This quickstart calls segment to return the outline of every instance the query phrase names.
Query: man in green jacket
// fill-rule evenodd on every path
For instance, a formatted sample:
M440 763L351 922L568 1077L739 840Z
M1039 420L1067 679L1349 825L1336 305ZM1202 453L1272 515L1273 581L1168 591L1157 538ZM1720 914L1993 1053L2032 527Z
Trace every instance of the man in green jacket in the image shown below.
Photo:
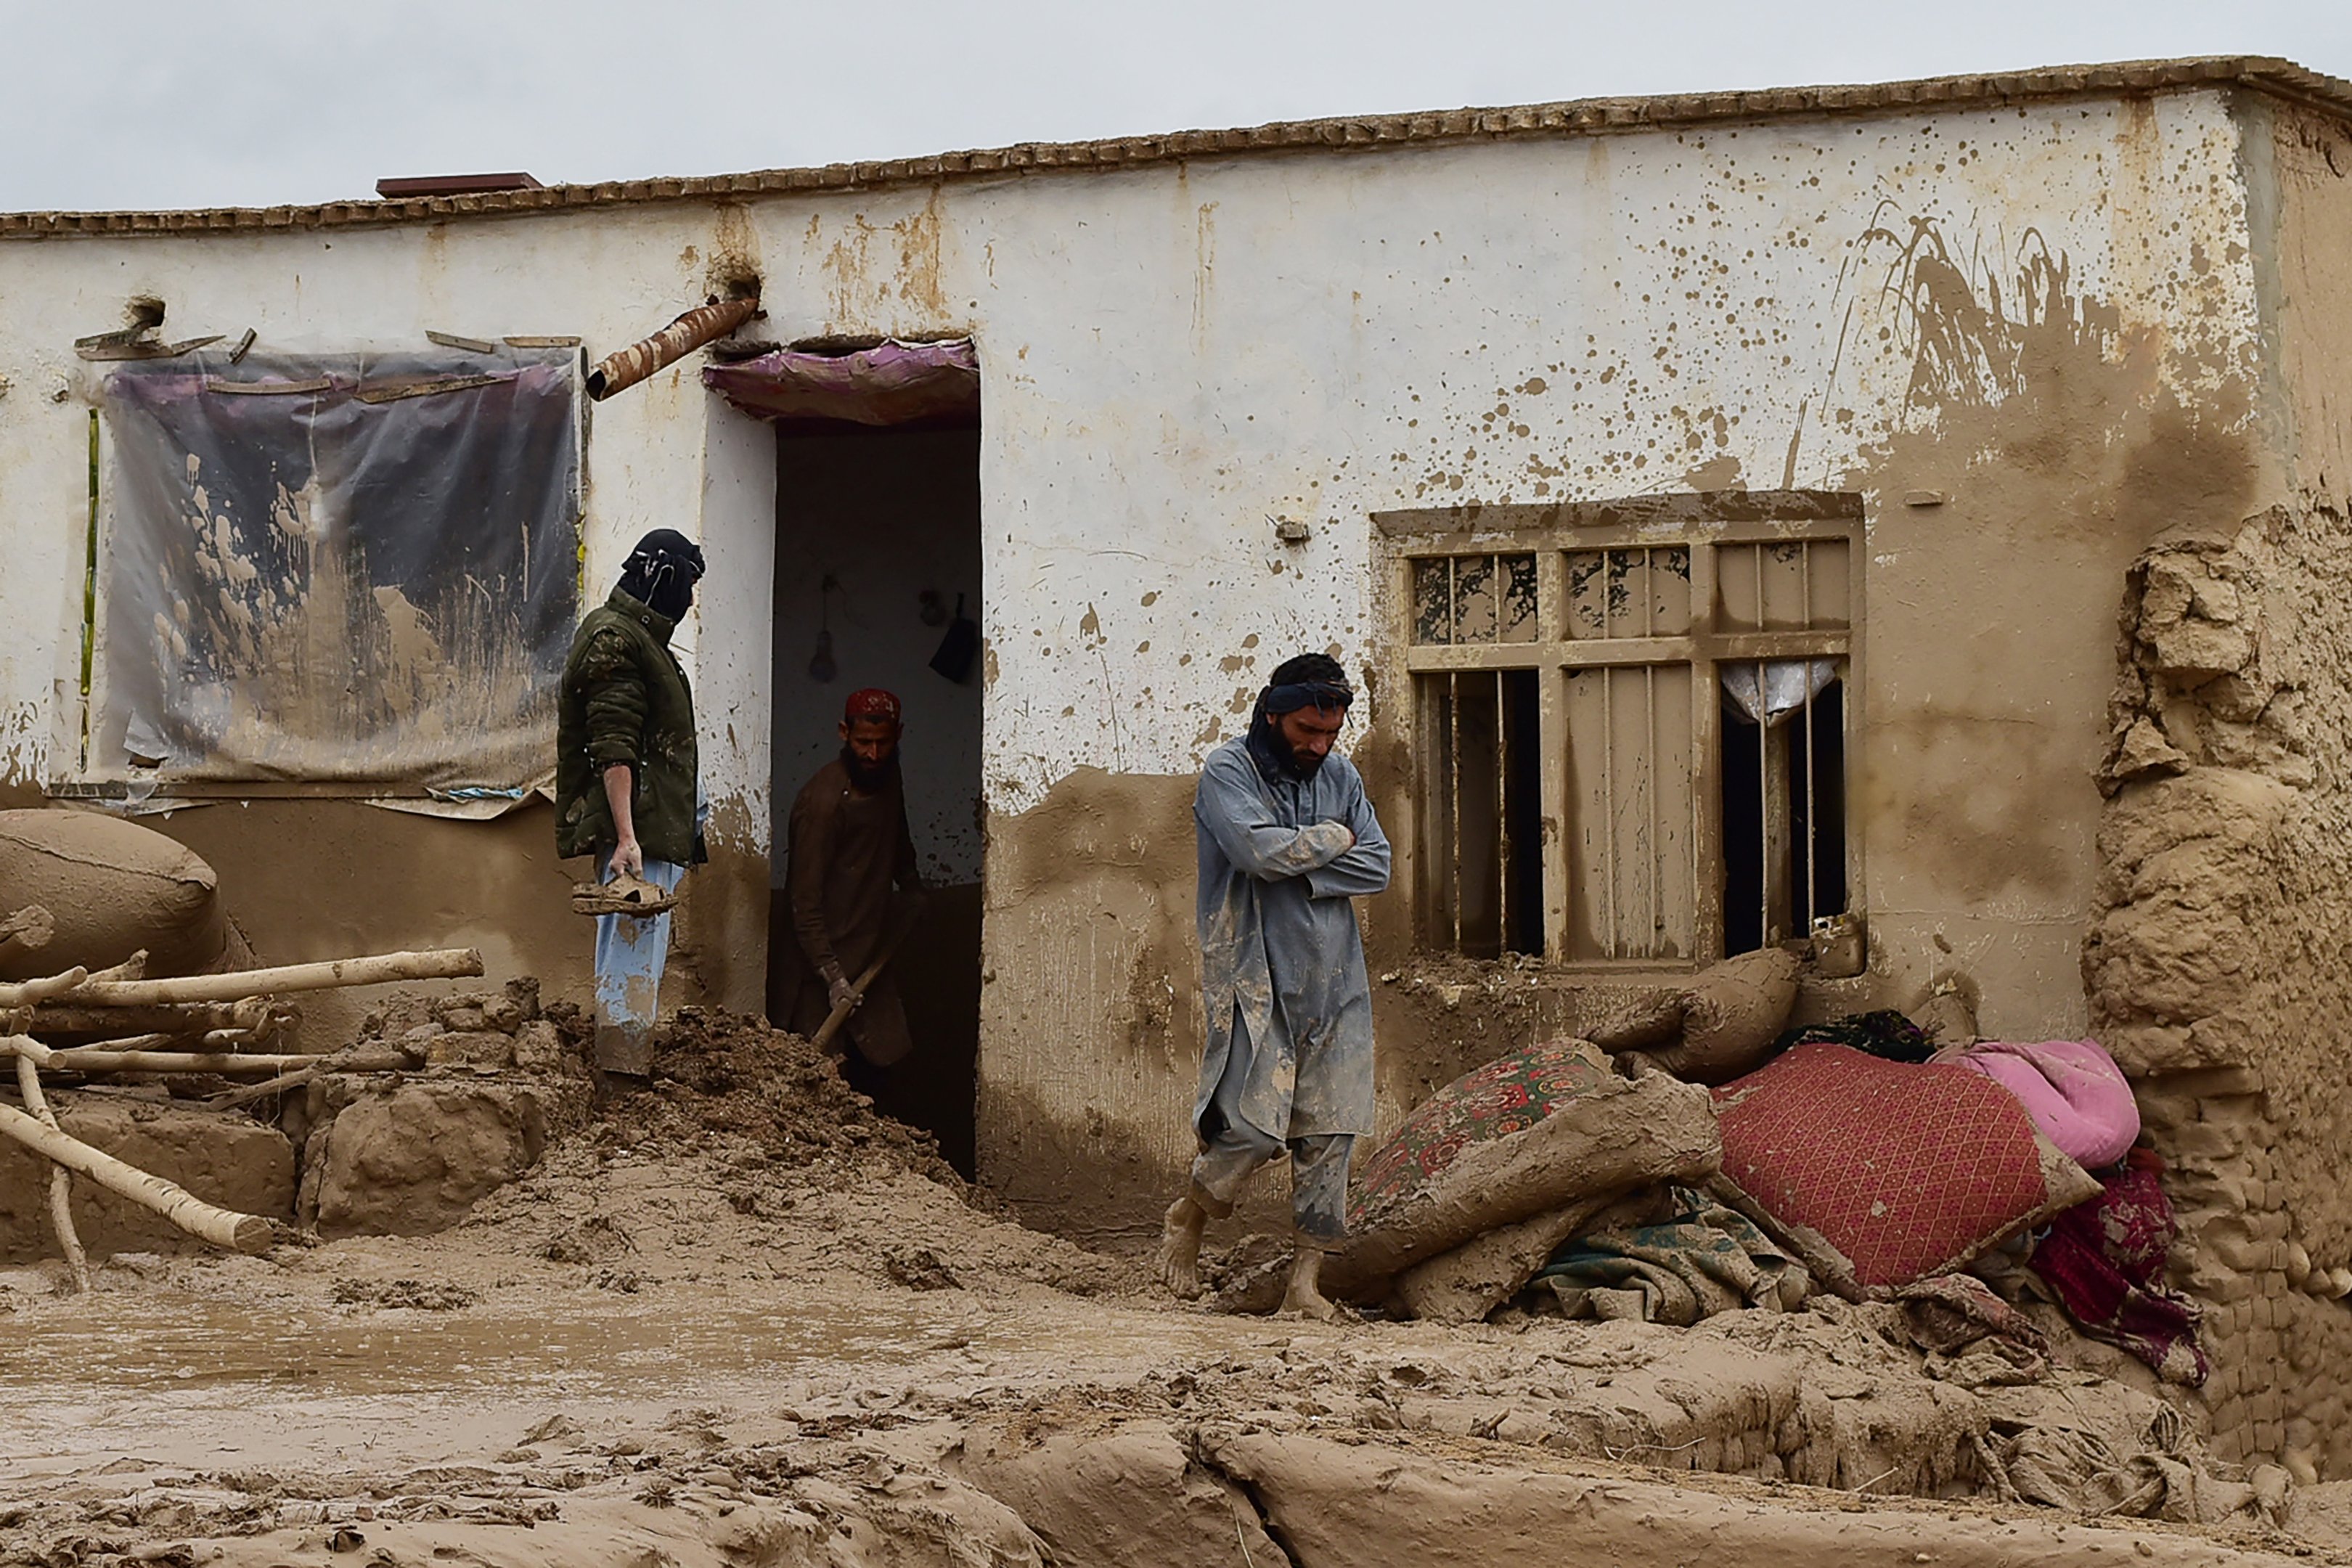
M646 533L625 563L618 586L581 625L567 661L560 697L557 769L557 847L560 857L593 855L600 883L630 874L673 893L688 865L704 860L694 715L688 682L668 645L705 566L699 547L673 530ZM669 916L605 915L597 917L595 1063L603 1073L643 1079L651 1073L653 1032L669 932Z

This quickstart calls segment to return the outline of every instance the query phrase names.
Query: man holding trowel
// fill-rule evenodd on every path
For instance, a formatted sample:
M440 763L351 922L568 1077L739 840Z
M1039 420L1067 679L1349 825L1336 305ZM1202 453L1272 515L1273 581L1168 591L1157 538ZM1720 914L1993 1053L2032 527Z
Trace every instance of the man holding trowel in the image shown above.
M598 881L575 892L574 909L598 916L595 951L596 1066L608 1081L642 1084L651 1073L653 1040L675 891L688 866L705 860L691 689L668 644L705 568L699 547L673 530L658 529L638 541L607 601L586 616L575 636L561 687L556 776L559 856L593 855Z
M787 890L793 928L806 969L792 1003L789 1025L795 1031L814 1040L847 1008L845 1021L832 1025L843 1040L842 1074L852 1085L871 1095L887 1084L888 1069L909 1055L913 1044L889 959L918 910L923 892L908 822L899 763L902 713L898 698L886 690L866 688L848 697L839 728L842 753L817 772L796 797L790 817Z

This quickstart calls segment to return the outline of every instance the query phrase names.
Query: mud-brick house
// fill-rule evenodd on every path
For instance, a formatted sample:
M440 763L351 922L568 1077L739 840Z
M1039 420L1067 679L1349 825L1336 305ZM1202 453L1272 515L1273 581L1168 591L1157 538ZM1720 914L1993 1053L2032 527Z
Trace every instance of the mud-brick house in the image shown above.
M935 1125L1031 1216L1093 1237L1139 1231L1181 1166L1196 1044L1189 802L1192 773L1282 655L1327 647L1362 669L1370 696L1351 739L1401 851L1395 889L1370 906L1386 1111L1562 1013L1577 986L1688 968L1851 911L1866 933L1865 973L1808 984L1809 1008L1911 1003L1940 981L1972 986L1989 1035L2102 1037L2135 1072L2193 1237L2187 1282L2212 1306L2218 1371L2207 1391L2222 1448L2352 1474L2346 1060L2352 1058L2352 87L2273 59L2210 59L1892 84L1342 120L802 170L257 210L0 216L0 616L8 798L142 809L206 856L265 957L456 942L576 988L586 957L537 782L559 648L645 526L698 534L715 565L679 642L698 685L714 859L691 888L677 994L758 1009L778 949L779 817L855 686L901 689L916 832L940 897L914 950ZM764 314L634 388L592 402L583 369L693 305L755 291ZM985 636L974 668L931 668L961 608Z

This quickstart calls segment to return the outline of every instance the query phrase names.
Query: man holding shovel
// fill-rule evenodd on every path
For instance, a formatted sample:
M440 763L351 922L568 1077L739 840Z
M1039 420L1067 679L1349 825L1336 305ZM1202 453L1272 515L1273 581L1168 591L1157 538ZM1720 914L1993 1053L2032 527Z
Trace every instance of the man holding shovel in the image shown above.
M898 752L903 719L898 698L886 690L866 688L848 697L840 726L842 754L820 769L796 797L790 817L787 889L793 929L806 967L791 1008L790 1027L814 1040L841 1008L849 1008L842 1061L844 1078L868 1095L887 1086L889 1068L911 1053L911 1036L888 959L919 904L922 889L907 817Z
M567 661L560 694L556 780L559 856L593 855L599 884L575 893L574 909L598 916L595 954L596 1066L606 1078L641 1083L651 1075L653 1033L669 934L668 910L687 866L704 860L696 731L689 684L668 644L705 568L700 549L677 531L660 528L637 542L608 601L584 617Z

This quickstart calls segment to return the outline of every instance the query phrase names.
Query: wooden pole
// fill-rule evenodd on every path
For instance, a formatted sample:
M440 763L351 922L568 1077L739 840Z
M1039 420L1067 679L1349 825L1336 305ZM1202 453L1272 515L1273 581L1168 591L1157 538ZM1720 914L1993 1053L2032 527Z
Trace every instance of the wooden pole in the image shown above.
M58 975L0 986L0 1006L22 1006L35 1005L72 990L86 981L89 973L83 966L77 966Z
M74 1224L70 1205L70 1175L63 1164L51 1164L48 1196L51 1223L78 1292L88 1294L92 1288L88 1258ZM52 1131L61 1131L41 1088L36 1065L29 1057L19 1056L15 1059L18 1086L27 1111Z
M119 1038L75 1042L51 1047L55 1049L74 1049L113 1053L183 1047L223 1054L264 1042L265 1036L261 1031L238 1028L226 1028L184 1033L147 1033Z
M258 1030L272 1027L273 1010L267 997L249 997L232 1004L211 1003L123 1007L86 1007L76 1005L44 1005L26 1010L16 1021L16 1030L47 1039L63 1035L121 1037L154 1032L178 1038L215 1029L233 1028Z
M316 1078L316 1068L305 1068L272 1078L258 1084L244 1086L212 1096L201 1102L209 1109L217 1110L234 1109L273 1095L287 1092L305 1087Z
M219 1247L252 1255L267 1251L272 1243L272 1226L266 1218L223 1209L204 1202L172 1183L142 1172L99 1150L48 1127L36 1117L0 1104L0 1133L25 1144L42 1155L167 1218L185 1231Z
M809 1043L822 1051L840 1030L864 997L864 994L887 964L907 931L903 928L887 938L882 950L854 984L852 999L835 1007Z
M315 1054L215 1053L159 1051L82 1047L54 1048L25 1037L0 1037L0 1053L29 1060L37 1066L64 1071L187 1072L226 1074L258 1071L276 1073L310 1066L321 1059Z
M476 977L485 973L479 951L469 949L402 952L224 973L132 981L89 981L77 970L72 983L49 993L69 1006L147 1006L189 1003L226 1003L273 994L434 979ZM32 986L54 983L36 982L0 987L0 1006L18 1005L43 998L25 994Z

